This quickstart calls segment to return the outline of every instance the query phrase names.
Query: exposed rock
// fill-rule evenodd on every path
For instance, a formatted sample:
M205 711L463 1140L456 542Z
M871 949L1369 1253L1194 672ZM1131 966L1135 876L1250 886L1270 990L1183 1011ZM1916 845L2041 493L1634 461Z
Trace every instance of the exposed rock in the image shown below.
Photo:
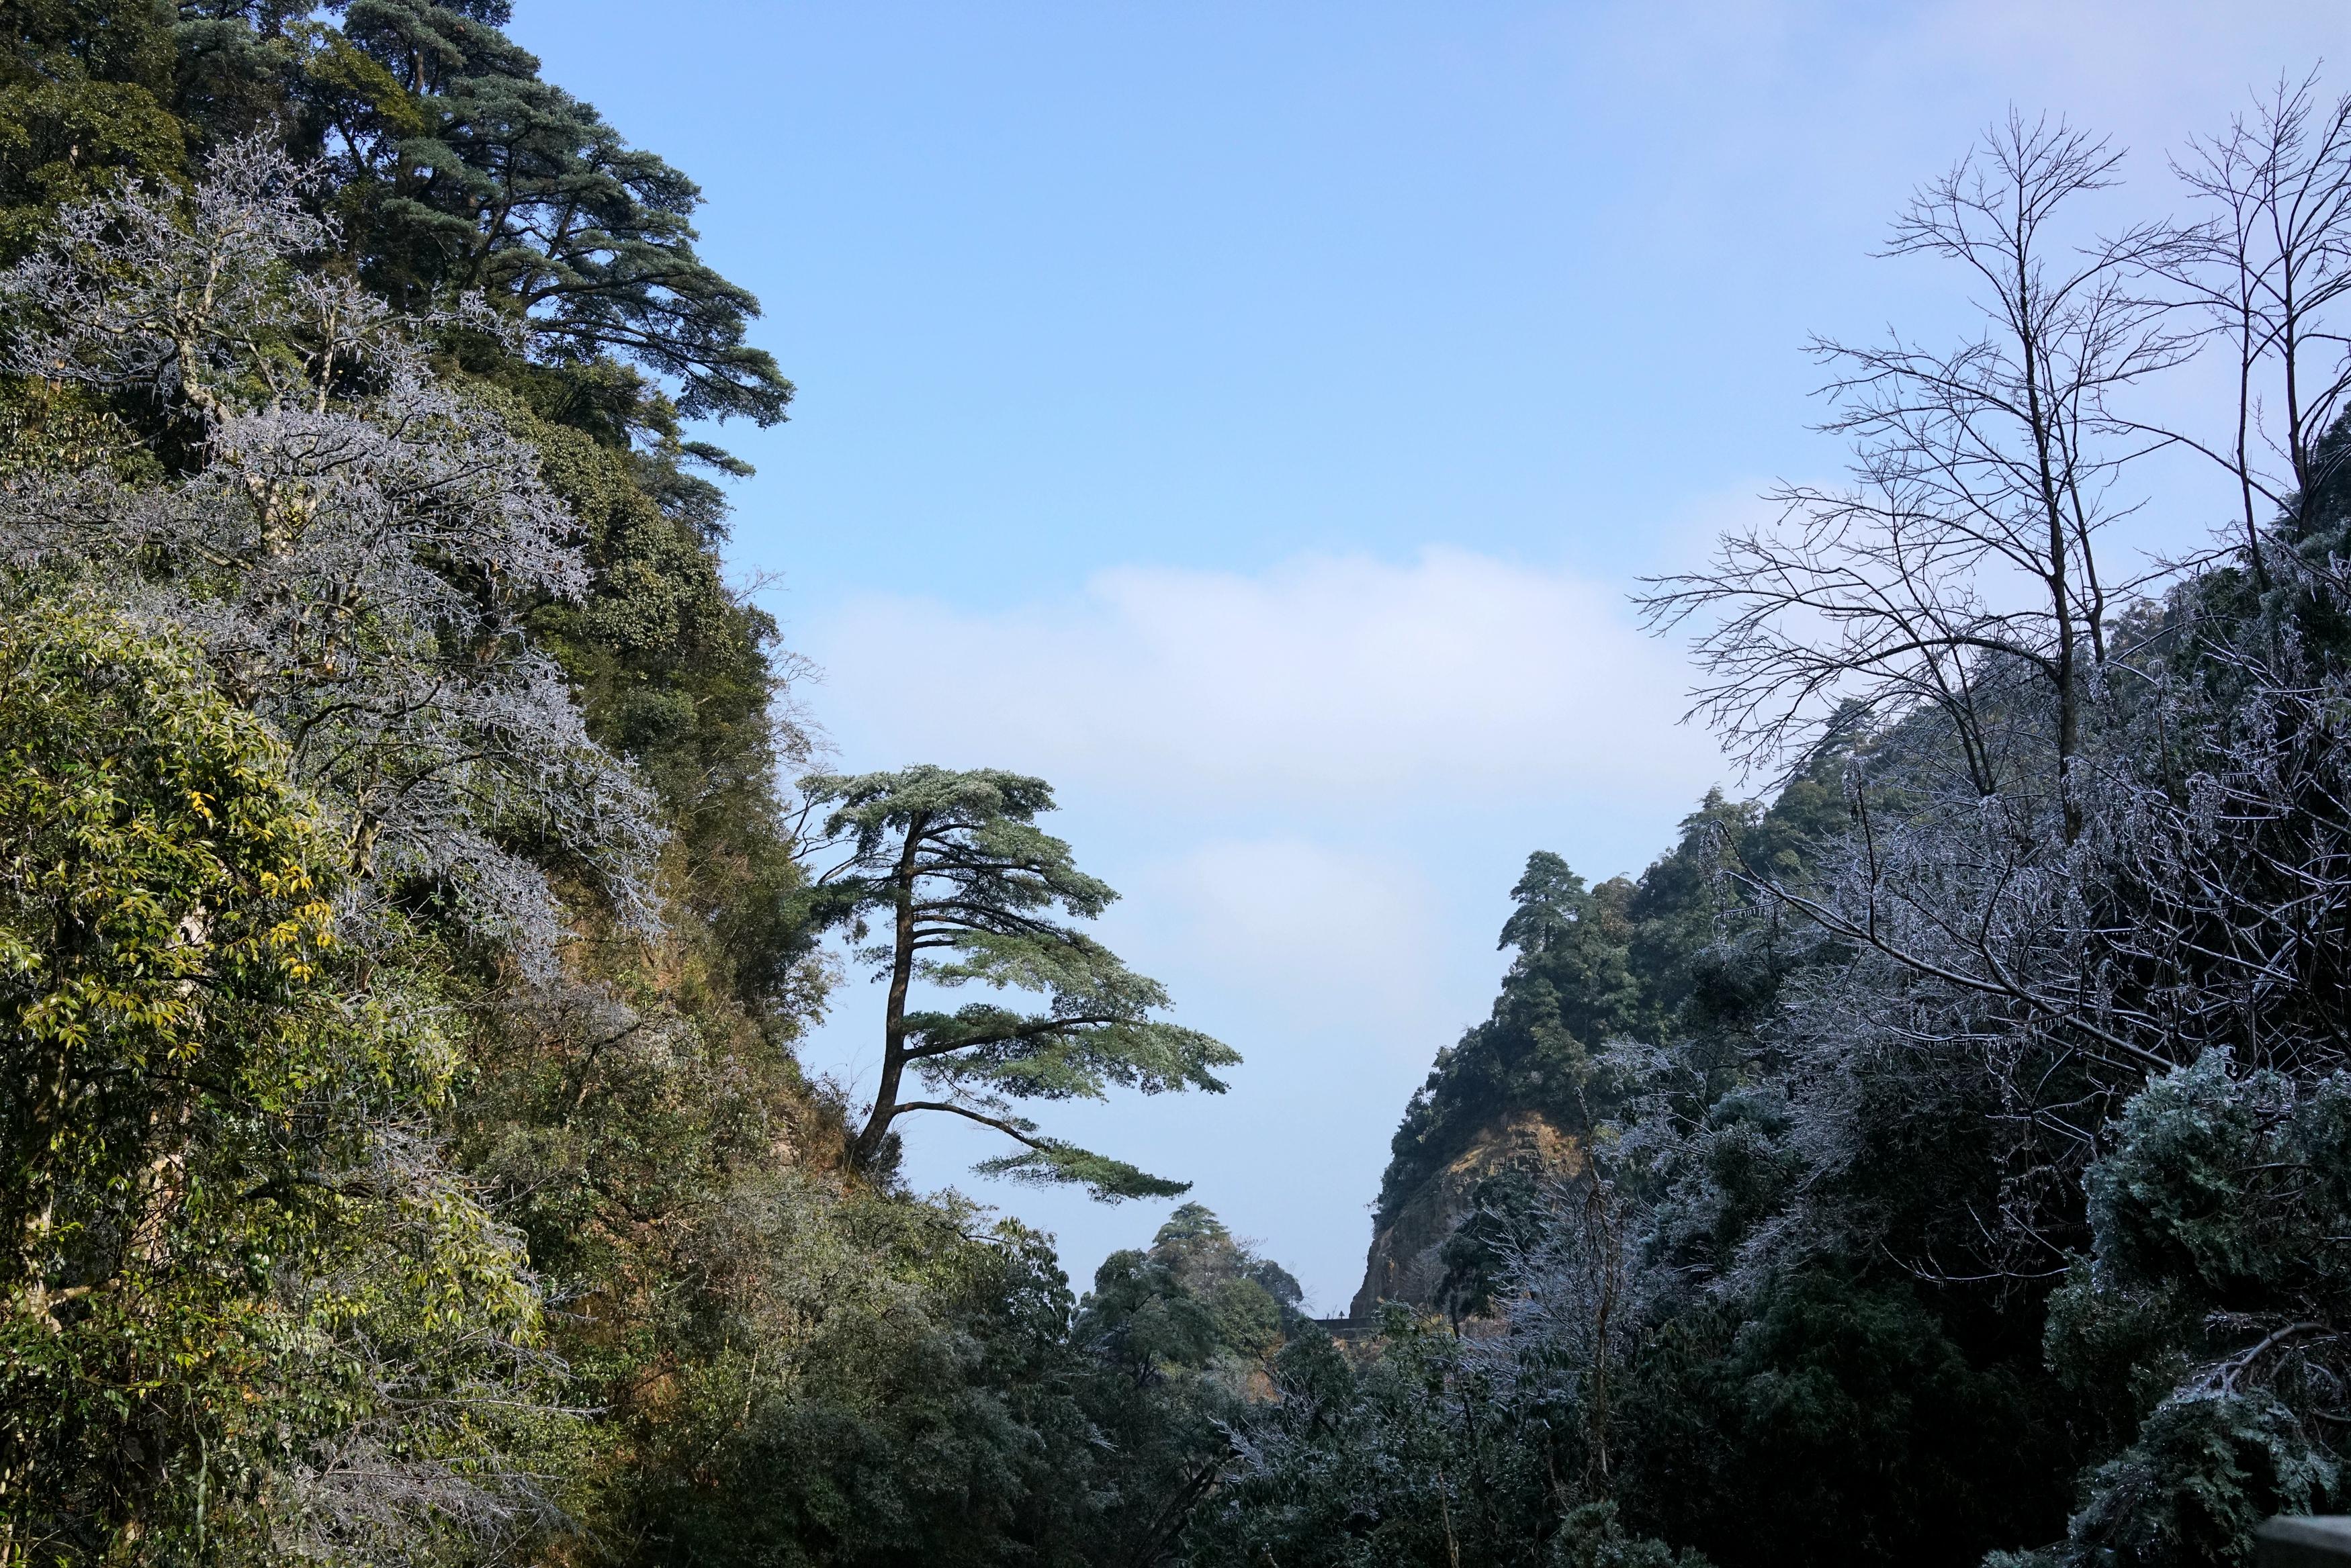
M1401 1302L1424 1310L1435 1310L1444 1269L1439 1251L1469 1213L1469 1194L1483 1177L1512 1166L1556 1177L1572 1178L1583 1170L1583 1154L1576 1139L1537 1111L1513 1109L1480 1131L1465 1151L1409 1195L1390 1223L1377 1231L1370 1247L1364 1280L1351 1306L1350 1320L1363 1323L1377 1317L1381 1301Z

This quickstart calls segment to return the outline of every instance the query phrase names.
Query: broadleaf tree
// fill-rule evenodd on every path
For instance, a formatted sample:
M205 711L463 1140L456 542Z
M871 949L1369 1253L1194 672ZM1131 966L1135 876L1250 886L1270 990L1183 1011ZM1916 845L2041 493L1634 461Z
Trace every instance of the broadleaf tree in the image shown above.
M883 1064L872 1108L852 1147L852 1162L868 1170L884 1167L896 1147L893 1123L912 1112L946 1112L997 1129L1024 1147L979 1166L981 1172L1034 1181L1081 1183L1100 1199L1176 1195L1189 1187L1044 1134L1013 1102L1102 1098L1113 1085L1152 1093L1224 1089L1214 1070L1238 1063L1238 1053L1207 1035L1154 1016L1169 1006L1165 991L1070 921L1094 919L1118 896L1105 883L1076 868L1069 846L1035 825L1054 802L1046 781L997 770L958 771L924 764L896 772L807 777L800 787L810 812L826 813L815 842L841 857L812 878L810 898L816 919L846 927L857 959L886 982ZM998 991L1043 993L1046 1005L1035 1012L985 1001L946 1012L911 1007L915 981L949 988L979 982ZM935 1097L906 1098L910 1067Z
M379 966L369 981L335 927L341 857L329 822L288 775L284 744L218 690L199 653L88 596L0 615L0 1563L402 1559L402 1543L465 1538L491 1553L555 1516L538 1466L569 1417L543 1397L553 1369L535 1349L542 1318L521 1242L446 1161L435 1127L462 1071L431 976Z
M356 905L370 928L397 922L400 898L435 887L475 932L511 941L534 973L551 973L560 923L546 871L516 846L561 846L633 913L651 916L644 883L656 834L643 788L592 741L559 667L530 642L525 618L538 605L577 601L590 586L572 517L538 477L538 455L494 413L434 373L419 320L397 317L351 283L304 269L336 244L336 229L302 208L316 173L249 140L220 150L191 193L135 188L64 210L42 246L0 274L0 308L9 315L0 371L111 398L183 429L189 473L164 486L131 487L106 474L28 472L0 487L0 568L32 582L78 578L196 635L225 691L279 730L299 782L343 811Z

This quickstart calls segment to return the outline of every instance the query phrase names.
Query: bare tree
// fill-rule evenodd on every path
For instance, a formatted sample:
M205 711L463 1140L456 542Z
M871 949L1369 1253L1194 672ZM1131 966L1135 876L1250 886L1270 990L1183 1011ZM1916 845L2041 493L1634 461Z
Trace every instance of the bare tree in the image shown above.
M2115 500L2116 482L2133 460L2162 442L2116 413L2116 396L2192 352L2193 337L2173 328L2149 282L2185 244L2174 228L2153 223L2071 246L2060 231L2080 200L2114 184L2120 153L2064 124L2011 116L1967 159L1918 193L1895 227L1888 253L1955 261L1972 278L1981 329L1952 348L1932 349L1896 333L1876 347L1816 338L1813 351L1837 371L1826 389L1838 410L1825 428L1853 440L1855 483L1844 488L1785 487L1781 524L1729 535L1706 571L1650 580L1639 601L1656 628L1701 621L1695 649L1708 677L1697 704L1750 764L1773 764L1842 717L1936 708L1950 722L1970 784L1986 797L2016 784L2017 750L2000 735L1998 718L2015 710L1986 683L2028 670L2053 697L2053 778L2069 841L2081 827L2067 776L2081 746L2081 713L2094 669L2104 658L2116 583L2096 557L2099 534L2132 508Z
M2195 140L2174 169L2211 215L2170 270L2188 303L2210 314L2212 336L2226 343L2235 360L2236 417L2225 442L2211 442L2173 431L2169 437L2220 463L2238 483L2249 567L2263 587L2270 580L2262 548L2262 528L2278 517L2302 522L2304 510L2321 481L2319 442L2342 412L2351 386L2351 338L2333 324L2329 311L2351 287L2351 96L2321 105L2314 73L2295 85L2285 79L2220 137Z

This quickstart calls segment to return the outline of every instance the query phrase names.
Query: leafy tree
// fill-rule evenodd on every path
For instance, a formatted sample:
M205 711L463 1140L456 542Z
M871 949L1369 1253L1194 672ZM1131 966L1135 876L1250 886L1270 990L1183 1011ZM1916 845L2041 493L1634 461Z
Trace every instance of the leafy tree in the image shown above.
M1198 1509L1228 1472L1231 1430L1260 1394L1271 1358L1300 1334L1320 1335L1300 1314L1301 1287L1279 1264L1238 1241L1210 1210L1194 1202L1175 1210L1146 1249L1120 1250L1103 1261L1075 1316L1070 1339L1085 1373L1078 1398L1090 1422L1119 1457L1096 1481L1104 1494L1090 1558L1104 1563L1145 1564L1165 1561L1178 1548Z
M967 1205L935 1206L855 1187L841 1192L787 1171L744 1183L699 1216L685 1253L716 1287L674 1304L677 1359L664 1408L632 1407L628 1438L647 1454L596 1522L643 1563L828 1564L1070 1563L1081 1557L1063 1508L1084 1519L1100 1480L1092 1433L1073 1400L1066 1336L1071 1295L1045 1240L1009 1222L992 1224Z
M1283 1268L1236 1241L1214 1213L1196 1202L1180 1205L1163 1224L1147 1250L1115 1251L1098 1268L1093 1290L1081 1305L1079 1337L1141 1381L1175 1367L1200 1370L1226 1356L1253 1357L1270 1353L1300 1321L1301 1286Z
M2054 1561L2179 1565L2240 1563L2251 1556L2252 1529L2275 1511L2318 1511L2344 1495L2343 1456L2327 1433L2351 1367L2351 1328L2340 1311L2351 1275L2351 1076L2339 1071L2304 1085L2275 1070L2243 1071L2216 1051L2151 1085L2128 1106L2114 1147L2091 1170L2087 1186L2095 1246L2053 1300L2047 1343L2051 1370L2076 1398L2109 1412L2120 1449L2085 1477L2084 1501Z
M0 11L9 44L0 61L0 254L13 255L26 247L60 206L95 196L113 180L179 173L187 152L184 128L166 107L172 96L173 57L171 9L158 0L13 0Z
M498 33L508 8L497 0L455 7L423 0L356 0L346 8L345 35L389 74L420 124L413 130L387 115L380 138L354 145L346 202L376 203L374 265L489 292L511 303L558 356L576 360L615 353L679 384L678 411L686 418L742 416L764 426L781 420L793 390L768 353L743 340L758 302L698 259L689 218L702 200L698 186L653 154L629 148L592 108L538 77L538 61Z
M710 496L678 493L659 459L617 448L494 389L483 389L539 454L539 475L580 524L589 586L577 600L544 600L530 615L530 628L578 691L591 738L628 761L659 800L675 867L662 887L672 906L695 917L672 922L674 936L694 935L726 993L773 1028L791 1028L809 1008L818 983L810 933L796 918L791 896L800 878L778 790L784 768L806 763L807 740L792 721L789 679L800 666L780 645L774 620L726 587L716 554L724 520Z
M1577 1066L1593 1183L1585 1204L1489 1201L1453 1247L1457 1285L1484 1284L1497 1317L1430 1396L1546 1456L1557 1543L1589 1510L1729 1563L1976 1561L1987 1547L2065 1536L2050 1551L1996 1562L2241 1563L2264 1514L2333 1505L2342 1489L2341 1150L2345 750L2339 433L2316 434L2343 391L2336 236L2346 211L2345 119L2288 84L2187 172L2226 221L2193 234L2147 223L2079 256L2032 265L2048 213L2108 174L2090 141L2015 121L1992 160L2009 194L2001 231L1966 171L1934 185L1896 238L2004 280L1999 335L1952 354L1840 349L1862 483L1852 494L1791 494L1797 528L1729 540L1719 572L1667 586L1655 607L1725 612L1701 646L1720 681L1703 695L1736 740L1822 738L1770 812L1708 804L1626 904L1624 961L1640 998L1620 1039ZM2194 346L2171 335L2172 303L2212 312L2246 389L2235 434L2193 441L2238 481L2245 532L2154 599L2095 575L2093 537L2127 514L2066 476L2126 475L2150 442L2192 439L2137 425L2119 395ZM1321 1423L1353 1430L1388 1460L1369 1484L1330 1475L1357 1520L1416 1506L1365 1388ZM1478 1063L1463 1050L1416 1106L1509 1109L1549 1089L1531 1076L1473 1101ZM1313 1500L1235 1487L1233 1521L1271 1532ZM1560 1012L1616 995L1605 965L1562 977ZM1312 1428L1267 1440L1264 1475L1302 1474ZM2005 590L1994 556L2032 571L2037 608ZM1609 1190L1625 1205L1620 1224L1591 1225L1588 1198ZM2279 462L2255 472L2264 408Z
M1222 1092L1213 1069L1238 1062L1237 1053L1204 1034L1152 1017L1168 1002L1162 986L1130 971L1101 943L1055 916L1095 917L1117 896L1104 883L1076 869L1067 845L1034 826L1053 801L1044 781L992 770L961 772L925 765L895 773L810 776L800 786L810 809L827 809L820 837L847 854L815 879L812 907L863 943L876 917L888 919L887 938L857 952L887 984L882 1069L873 1105L852 1147L852 1160L871 1169L887 1163L897 1117L924 1110L956 1115L998 1130L1025 1146L1024 1152L987 1161L980 1169L1029 1180L1081 1182L1100 1199L1175 1195L1187 1187L1046 1136L1011 1107L1011 1100L1101 1098L1113 1085L1157 1093L1190 1087ZM908 1010L915 980L949 987L973 982L1046 993L1045 1011L1028 1014L992 1003L970 1003L952 1013ZM902 1097L909 1066L946 1097L917 1101Z
M188 429L192 472L162 491L130 488L101 472L38 477L0 496L0 547L18 572L99 578L196 630L229 691L269 718L289 741L297 772L344 811L350 859L377 919L419 884L437 890L463 922L520 946L544 970L557 923L539 846L559 846L624 902L639 897L651 845L643 792L590 741L558 669L528 643L521 617L537 597L576 597L585 585L569 517L537 477L537 454L431 376L414 329L350 284L304 272L334 232L300 209L301 173L254 143L221 153L191 200L139 190L68 210L41 248L0 276L0 296L19 317L0 366L101 391L133 393Z
M1295 1314L1296 1284L1195 1204L1178 1209L1148 1248L1114 1254L1076 1311L1047 1239L955 1200L942 1204L778 1171L746 1184L700 1217L687 1253L721 1288L676 1303L683 1346L661 1417L633 1413L629 1436L652 1456L594 1523L626 1560L656 1563L885 1564L902 1563L1141 1565L1167 1562L1196 1503L1222 1476L1228 1449L1223 1422L1238 1416Z
M321 821L287 780L283 749L208 682L195 659L85 604L0 620L0 1540L7 1557L72 1563L283 1549L363 1550L440 1528L499 1537L540 1505L502 1448L550 1420L524 1350L538 1305L516 1243L439 1160L428 1120L447 1100L456 1060L415 996L382 983L362 996L333 934L338 853Z
M1402 1306L1390 1304L1383 1339L1360 1364L1320 1332L1302 1334L1283 1347L1271 1370L1277 1397L1256 1405L1233 1427L1238 1459L1186 1538L1186 1561L1202 1565L1270 1561L1310 1568L1366 1568L1392 1564L1529 1568L1546 1564L1558 1521L1546 1465L1554 1457L1541 1428L1527 1422L1468 1355L1465 1341L1414 1323Z
M416 290L405 315L353 281L340 258L367 247L339 169L295 169L248 141L227 141L195 191L128 187L54 217L17 269L5 352L68 369L67 385L24 378L8 387L7 614L42 616L73 585L96 586L202 651L230 696L279 731L344 857L335 932L374 992L423 968L465 1096L437 1101L411 1134L452 1144L565 1296L595 1303L543 1323L561 1365L507 1345L513 1366L606 1411L585 1438L569 1422L464 1459L482 1486L408 1475L467 1449L305 1409L286 1422L292 1448L253 1472L276 1491L266 1519L313 1521L320 1551L496 1552L517 1525L552 1521L497 1490L505 1450L589 1501L622 1484L629 1461L605 1441L657 1402L649 1369L697 1351L662 1309L702 1275L679 1240L752 1168L836 1158L839 1115L807 1091L788 1046L814 994L773 775L792 732L768 707L779 686L771 624L724 589L716 563L724 499L678 466L691 457L670 407L628 366L536 351L450 289ZM179 32L182 99L215 130L269 119L368 65L332 27L193 9ZM419 1369L475 1376L472 1349L380 1334L363 1341L371 1382L436 1422L450 1417ZM479 1411L541 1409L481 1378ZM225 1518L222 1473L199 1463L215 1526ZM370 1498L348 1481L371 1470L408 1489ZM217 269L225 288L177 290L191 267ZM321 1476L332 1498L283 1493L298 1475ZM321 1371L313 1392L331 1407L344 1385ZM656 891L688 918L659 921Z
M1380 1192L1380 1223L1387 1223L1416 1185L1453 1159L1507 1107L1538 1109L1571 1129L1587 1125L1584 1096L1593 1059L1610 1038L1634 1026L1643 1009L1640 984L1628 966L1632 884L1620 878L1591 889L1555 853L1536 851L1511 893L1517 908L1504 924L1499 945L1516 952L1490 1016L1439 1055L1425 1085L1416 1093L1392 1141L1393 1157Z
M1545 1173L1507 1164L1479 1179L1468 1192L1468 1214L1440 1247L1439 1257L1445 1270L1437 1287L1438 1301L1452 1320L1490 1315L1497 1303L1497 1292L1510 1275L1517 1259L1541 1239L1545 1221L1541 1188Z
M422 314L466 289L481 289L529 325L542 357L559 365L590 365L614 355L675 386L675 409L686 417L747 417L764 426L782 420L793 390L769 354L745 340L758 301L699 259L690 218L703 198L695 183L653 153L629 147L591 107L540 78L538 61L501 31L511 8L501 0L341 0L322 9L265 0L209 1L183 7L180 111L216 139L234 139L276 124L289 135L288 151L327 161L346 254L371 286L401 309Z

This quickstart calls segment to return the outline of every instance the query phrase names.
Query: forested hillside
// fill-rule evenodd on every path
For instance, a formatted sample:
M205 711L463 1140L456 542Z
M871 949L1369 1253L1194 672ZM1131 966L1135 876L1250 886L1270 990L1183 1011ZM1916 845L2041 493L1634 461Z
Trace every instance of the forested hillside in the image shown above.
M1190 1202L1074 1291L1047 1235L898 1175L904 1144L945 1116L1003 1140L983 1171L1119 1199L1180 1197L1186 1179L1057 1136L1058 1101L1223 1087L1235 1056L1092 935L1114 894L1049 829L1051 786L1004 769L823 773L791 717L795 656L727 574L727 421L784 421L793 388L758 336L758 303L696 254L696 186L555 83L507 36L504 1L11 0L0 101L0 1565L120 1563L1661 1565L2241 1563L2266 1515L2342 1507L2350 1353L2351 379L2339 303L2351 286L2351 108L2292 85L2139 187L2143 222L2109 234L2079 214L2122 171L2107 147L2053 120L2010 119L1897 219L1891 249L1943 266L1981 319L1955 343L1817 344L1855 470L1643 596L1658 628L1692 638L1702 711L1759 786L1750 804L1710 794L1646 873L1590 883L1553 853L1531 856L1500 940L1514 957L1490 1016L1442 1053L1396 1133L1355 1318L1334 1338L1284 1270ZM804 1075L796 1045L869 972L880 1076L869 1104ZM2223 498L2213 536L2184 553L2141 536L2158 483Z
M1195 1532L1233 1562L2187 1563L2245 1562L2268 1515L2345 1507L2346 1058L2344 710L2351 437L2338 300L2351 281L2351 108L2288 81L2227 132L2179 153L2175 212L2110 234L2078 214L2121 175L2117 153L2057 121L2011 118L1896 219L1893 254L1942 263L1979 317L1954 344L1819 342L1836 431L1853 441L1852 484L1783 491L1778 524L1726 536L1707 569L1647 584L1642 600L1659 628L1693 635L1699 712L1776 786L1763 805L1708 798L1646 874L1589 887L1553 854L1531 857L1500 940L1515 955L1491 1016L1441 1055L1395 1134L1359 1318L1390 1297L1383 1350L1353 1363L1301 1344L1282 1353L1276 1398L1250 1412L1234 1479ZM2157 560L2141 512L2158 471L2232 512L2203 549ZM2168 379L2219 362L2234 389L2206 428L2168 428L2148 412Z
M503 34L504 4L188 5L38 0L14 5L0 119L0 367L7 439L0 467L1 1147L8 1309L0 1320L0 1562L1147 1562L1165 1556L1227 1448L1217 1423L1293 1316L1297 1288L1190 1208L1076 1303L1045 1238L960 1202L913 1197L893 1178L902 1120L927 1109L1001 1128L1015 1175L1166 1195L1184 1185L1053 1139L1019 1105L1124 1087L1212 1087L1229 1050L1160 1017L1166 998L1083 930L1113 894L1035 824L1051 791L1019 774L932 770L808 782L775 624L726 583L725 478L749 471L695 432L724 420L782 421L793 389L750 332L758 305L695 252L695 186L552 82ZM891 1091L859 1128L792 1054L832 981L817 944L835 929L876 950L890 988ZM1045 993L1036 1015L998 1001L942 1014L904 1005L911 979Z

